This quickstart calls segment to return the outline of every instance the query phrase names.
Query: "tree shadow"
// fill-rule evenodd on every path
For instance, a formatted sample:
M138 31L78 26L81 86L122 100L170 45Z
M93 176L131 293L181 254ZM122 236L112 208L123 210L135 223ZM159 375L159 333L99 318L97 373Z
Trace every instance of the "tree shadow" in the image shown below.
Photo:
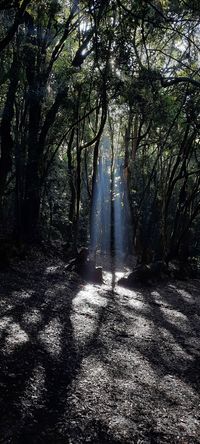
M177 282L175 283L168 283L165 287L159 286L156 291L147 290L143 293L145 297L145 302L149 309L147 318L153 322L154 328L154 337L159 334L161 339L153 343L151 347L146 350L146 356L151 357L151 362L158 366L160 370L167 374L170 373L178 375L183 380L190 384L197 384L196 390L199 390L198 382L200 381L199 371L200 361L200 351L199 346L195 347L195 342L199 343L200 338L199 331L199 324L196 318L200 313L200 307L198 297L191 304L191 300L186 298L190 294L185 290L186 284ZM165 350L159 353L158 348L158 344L165 346Z
M123 442L136 442L142 439L146 442L154 442L159 443L172 442L176 443L180 442L195 443L199 442L200 436L198 431L200 425L198 411L199 400L200 362L199 333L194 316L200 316L199 303L197 299L191 310L191 301L184 300L184 306L177 282L169 298L165 285L156 286L150 289L142 287L129 290L116 287L113 296L113 317L110 323L113 327L110 331L110 356L104 357L104 363L108 366L111 380L110 389L119 400L118 412L118 422L131 420L126 427L129 428L129 436ZM137 426L135 430L131 431L132 423L142 424L143 428L139 436ZM196 283L196 294L198 298L198 283ZM115 413L115 408L113 408L110 417ZM113 429L114 437L117 432Z
M34 272L27 277L16 278L16 276L2 276L5 281L1 291L2 295L3 307L1 311L0 325L2 326L0 359L1 363L1 376L0 380L1 390L0 410L1 408L0 435L3 442L23 443L56 442L62 442L62 437L57 429L57 424L64 410L69 386L80 370L81 362L85 354L90 353L90 348L94 348L97 342L99 325L103 320L104 307L97 308L96 323L93 333L84 346L79 347L75 338L71 317L73 309L72 304L77 295L84 287L85 283L72 274L66 276L56 275L49 280L45 274L45 269L40 268L39 272Z
M176 442L176 435L185 436L187 444L196 442L195 432L195 411L199 398L199 357L198 346L194 347L194 343L199 337L195 322L196 316L200 315L197 303L192 305L191 300L182 287L172 283L150 289L141 287L130 290L119 288L116 283L116 277L119 269L113 260L106 269L109 281L101 287L86 283L71 273L63 273L58 267L47 272L47 268L43 267L17 279L11 276L2 276L2 288L0 328L2 350L0 354L1 378L1 401L0 442L17 444L38 443L63 444L67 442L74 444L88 442L96 444L146 442L155 443ZM186 419L186 413L192 416L194 426L189 424L187 433L182 429L177 419L182 416ZM197 295L198 282L193 290Z

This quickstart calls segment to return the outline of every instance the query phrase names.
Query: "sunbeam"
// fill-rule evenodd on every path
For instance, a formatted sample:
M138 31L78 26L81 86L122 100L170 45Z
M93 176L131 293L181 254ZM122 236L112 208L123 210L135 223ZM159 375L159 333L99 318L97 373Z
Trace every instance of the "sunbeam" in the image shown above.
M91 232L91 249L94 254L99 250L102 252L107 253L109 249L110 245L110 235L111 213L111 202L110 179L110 159L102 155L99 159L98 167L97 176L94 186L92 209Z
M98 164L97 175L94 186L92 206L91 225L91 250L93 255L96 256L96 253L105 254L116 256L122 260L126 253L129 242L129 230L127 229L129 221L129 209L126 182L124 172L124 161L116 152L114 160L112 157L111 146L105 148L102 143Z

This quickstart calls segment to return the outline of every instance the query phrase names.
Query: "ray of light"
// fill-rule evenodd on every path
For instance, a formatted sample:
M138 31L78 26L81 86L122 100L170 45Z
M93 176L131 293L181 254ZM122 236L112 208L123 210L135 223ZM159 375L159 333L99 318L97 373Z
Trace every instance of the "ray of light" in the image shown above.
M94 185L92 205L91 224L91 250L95 256L96 251L108 254L114 253L115 256L122 257L126 253L129 242L130 236L129 230L127 228L129 221L129 209L127 187L124 171L124 160L116 151L114 161L111 155L112 155L111 145L105 147L102 145L99 157L96 180Z

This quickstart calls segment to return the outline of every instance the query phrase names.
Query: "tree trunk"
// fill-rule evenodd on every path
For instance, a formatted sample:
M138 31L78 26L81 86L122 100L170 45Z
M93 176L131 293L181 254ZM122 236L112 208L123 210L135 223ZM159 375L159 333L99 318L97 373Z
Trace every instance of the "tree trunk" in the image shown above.
M29 104L29 124L28 147L28 155L26 171L25 190L25 199L23 207L23 222L24 236L27 241L35 241L38 237L38 228L40 208L40 190L39 165L40 157L38 139L41 115L41 100L39 94L39 86L37 81L34 81L29 90L30 99Z
M0 169L0 215L2 212L2 201L4 194L8 175L11 171L12 165L12 151L13 147L12 126L12 122L14 114L14 103L17 89L19 81L19 62L18 53L16 50L13 55L13 60L10 72L10 83L9 85L1 123L0 131L1 141L1 146Z
M95 195L97 184L97 167L98 163L99 145L99 139L95 144L94 148L93 157L93 165L92 184L91 200L90 213L90 242L92 250L93 250L94 246L94 239L92 225L94 223L93 220L93 216L95 208Z
M68 164L69 184L70 192L70 196L69 215L69 220L72 225L73 225L74 221L75 211L75 202L76 196L74 180L74 176L73 171L74 171L72 163L72 147L74 136L75 129L74 131L74 128L71 132L70 138L68 144L67 152ZM73 234L72 231L71 234Z

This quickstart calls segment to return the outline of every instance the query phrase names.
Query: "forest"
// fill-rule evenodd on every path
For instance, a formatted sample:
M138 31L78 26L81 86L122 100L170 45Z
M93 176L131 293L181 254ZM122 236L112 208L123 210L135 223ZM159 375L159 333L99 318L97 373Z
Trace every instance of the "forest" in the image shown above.
M149 2L91 1L73 3L54 1L27 2L1 1L1 112L0 207L2 250L3 244L12 243L18 250L25 244L59 240L71 249L89 243L92 207L95 203L95 185L98 181L98 165L100 157L110 158L114 175L116 161L121 162L121 180L126 191L130 214L126 221L129 233L129 250L145 263L157 258L165 260L174 259L186 260L199 255L199 167L200 161L198 153L199 139L199 18L198 1L191 6L179 1L153 3Z
M200 329L200 149L200 2L195 0L0 0L0 304L0 444L77 444L82 443L105 444L168 444L200 444Z

